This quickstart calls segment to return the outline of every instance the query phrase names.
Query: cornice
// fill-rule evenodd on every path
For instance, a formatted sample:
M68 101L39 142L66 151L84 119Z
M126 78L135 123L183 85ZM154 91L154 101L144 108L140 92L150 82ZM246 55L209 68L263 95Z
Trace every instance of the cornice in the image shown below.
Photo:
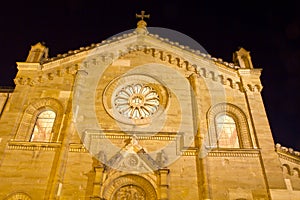
M245 69L242 68L238 69L238 72L240 76L252 75L260 77L262 71L263 70L259 68Z
M88 130L84 133L87 135L89 135L93 138L102 139L122 139L122 140L131 138L131 136L130 135L136 134L137 139L140 140L151 140L168 141L172 141L177 140L182 137L183 133L171 132L172 133L166 132L161 132L154 134L150 132L142 132L144 133L136 132L130 132L131 134L124 134L124 132L120 131L116 131L102 130L104 131L96 130Z
M42 65L40 63L36 63L22 62L16 62L17 66L17 69L20 70L26 70L33 71L40 70L42 69Z
M197 156L198 154L198 148L194 147L189 147L191 148L183 149L181 151L181 156Z
M286 160L300 165L300 153L299 151L295 151L291 148L284 147L279 144L276 144L276 152L278 153L279 157Z
M70 152L83 153L88 153L89 151L85 148L83 144L79 143L73 143L68 147L70 147L69 150Z
M13 150L20 150L37 151L41 151L39 150L46 151L55 151L61 147L61 143L56 143L38 142L20 141L14 141L12 140L8 142L8 149Z
M209 152L208 151L208 156L211 157L258 157L260 154L260 150L258 149L215 149Z

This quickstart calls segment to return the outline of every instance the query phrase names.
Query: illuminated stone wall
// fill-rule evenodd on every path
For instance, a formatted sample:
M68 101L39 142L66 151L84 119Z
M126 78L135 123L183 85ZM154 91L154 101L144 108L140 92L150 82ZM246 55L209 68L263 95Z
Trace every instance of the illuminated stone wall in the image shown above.
M33 57L41 60L18 62L18 71L15 79L16 88L8 99L0 120L0 199L115 199L123 197L129 199L221 199L296 199L299 195L300 186L299 169L300 158L297 153L290 154L279 148L275 148L260 92L262 88L260 81L261 70L253 68L248 51L243 50L236 53L236 64L226 62L178 45L141 31L137 32L50 58L45 57L43 52L49 52L41 43L32 49L41 48L40 54ZM36 120L42 111L51 110L55 115L51 136L47 141L31 141L33 130L37 125ZM227 115L235 122L235 127L230 134L238 138L238 144L225 146L218 145L218 132L220 128L216 125L216 116ZM238 63L244 54L248 65ZM0 99L0 105L4 105L6 97L4 93ZM136 88L148 86L147 90L140 90ZM121 91L127 94L122 96Z

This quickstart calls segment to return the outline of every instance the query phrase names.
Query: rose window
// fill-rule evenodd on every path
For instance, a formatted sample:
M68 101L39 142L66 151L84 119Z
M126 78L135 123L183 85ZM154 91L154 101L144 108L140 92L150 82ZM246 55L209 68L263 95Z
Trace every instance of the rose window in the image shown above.
M130 119L143 119L149 117L154 114L157 110L159 106L159 97L156 91L152 88L146 85L140 84L132 84L124 87L119 91L117 93L114 100L114 104L118 112L126 117Z

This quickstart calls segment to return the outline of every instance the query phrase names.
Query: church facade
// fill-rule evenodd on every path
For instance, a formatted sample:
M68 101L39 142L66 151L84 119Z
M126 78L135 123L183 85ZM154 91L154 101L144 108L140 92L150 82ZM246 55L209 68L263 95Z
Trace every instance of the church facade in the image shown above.
M260 80L261 70L253 67L249 52L242 48L234 52L233 63L229 63L165 38L147 31L146 22L142 19L134 31L117 37L54 57L48 57L48 49L42 42L32 46L26 61L17 63L18 72L15 78L15 89L0 89L0 199L14 200L19 199L49 199L156 200L193 200L197 199L226 200L285 200L300 199L300 153L274 143L261 95L262 86Z

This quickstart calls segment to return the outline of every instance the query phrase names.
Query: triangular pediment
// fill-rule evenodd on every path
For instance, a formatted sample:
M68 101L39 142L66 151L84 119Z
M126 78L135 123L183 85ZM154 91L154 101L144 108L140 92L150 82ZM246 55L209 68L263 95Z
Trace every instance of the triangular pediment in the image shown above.
M147 172L152 172L157 170L161 167L159 163L158 163L145 151L143 147L139 145L135 135L133 135L133 136L126 140L125 139L126 145L122 148L114 155L107 161L106 160L105 164L116 170L134 173Z
M216 66L231 69L237 69L240 67L232 63L223 61L221 58L217 58L213 57L207 53L203 50L192 49L192 48L177 41L173 41L168 38L160 37L159 35L150 33L147 31L141 33L137 31L132 32L123 34L123 35L113 37L96 44L92 44L86 47L81 47L76 50L71 50L63 54L58 54L56 57L48 58L42 62L45 67L58 60L62 60L68 58L68 61L75 59L88 56L94 54L95 52L102 53L109 50L115 50L117 55L103 55L106 56L119 56L129 52L137 50L150 49L154 49L158 51L162 51L166 54L172 54L176 57L180 57L190 62L191 65L196 65L199 61L203 60L206 62L210 62L216 65Z
M65 73L74 75L79 70L83 71L90 65L95 66L99 62L105 63L106 67L117 60L122 56L130 53L139 51L149 55L171 65L179 70L187 77L194 74L228 86L234 89L238 89L242 90L238 70L240 67L217 58L212 57L208 54L192 49L177 42L170 41L168 38L163 38L158 35L150 33L147 31L136 31L118 36L112 38L86 47L82 47L76 50L71 50L64 54L60 54L55 57L45 59L40 63L36 63L18 62L18 69L22 71L23 70L38 71L43 72L38 74L34 73L29 77L16 76L15 84L26 84L30 85L39 84L48 80L52 80L57 76L61 76ZM260 91L262 87L253 85L254 86L249 86L250 90L256 90ZM260 74L260 70L256 73Z

